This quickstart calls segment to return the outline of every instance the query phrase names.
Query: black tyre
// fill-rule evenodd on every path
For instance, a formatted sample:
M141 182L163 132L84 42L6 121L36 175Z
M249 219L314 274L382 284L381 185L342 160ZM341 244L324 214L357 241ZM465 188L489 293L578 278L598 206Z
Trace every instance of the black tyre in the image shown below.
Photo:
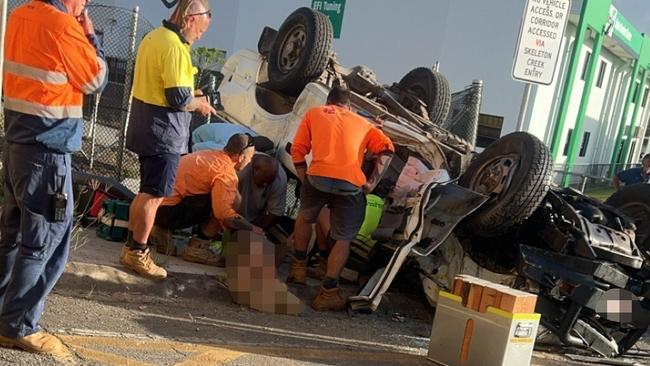
M281 25L271 49L268 62L269 88L291 95L297 96L307 84L320 76L326 68L329 58L333 41L332 25L327 17L323 14L306 7L302 7L293 12Z
M636 235L635 242L648 259L650 259L650 185L646 184L633 184L635 185L625 186L610 196L605 203L618 209L633 220L637 228L635 233Z
M519 224L531 216L543 199L550 187L552 172L551 154L547 146L537 138L529 133L515 132L501 138L491 145L472 162L459 181L461 185L483 194L490 195L491 199L475 213L466 220L466 225L471 234L486 237L494 237L506 234Z
M426 109L430 119L434 124L439 125L445 121L449 113L451 101L451 94L449 84L445 76L440 73L436 72L424 67L420 67L412 70L403 77L398 84L400 88L408 91L414 95L426 104ZM409 106L405 99L402 104L407 104L405 107L417 113L418 112L412 109L417 106Z

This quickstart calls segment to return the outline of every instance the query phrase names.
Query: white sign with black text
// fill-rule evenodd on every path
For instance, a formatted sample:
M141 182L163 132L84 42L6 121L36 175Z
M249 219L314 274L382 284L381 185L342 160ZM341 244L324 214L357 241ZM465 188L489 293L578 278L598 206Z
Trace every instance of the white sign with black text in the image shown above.
M545 85L550 85L553 81L555 70L559 56L561 43L571 7L570 0L527 0L521 25L513 66L513 78L521 81Z

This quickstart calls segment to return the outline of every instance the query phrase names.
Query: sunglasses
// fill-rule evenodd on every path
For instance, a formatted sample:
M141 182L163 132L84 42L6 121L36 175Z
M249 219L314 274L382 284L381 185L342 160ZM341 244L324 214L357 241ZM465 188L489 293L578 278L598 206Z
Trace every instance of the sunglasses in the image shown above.
M197 13L188 14L187 16L195 16L206 15L210 20L212 16L211 11L212 10L208 10L208 11Z

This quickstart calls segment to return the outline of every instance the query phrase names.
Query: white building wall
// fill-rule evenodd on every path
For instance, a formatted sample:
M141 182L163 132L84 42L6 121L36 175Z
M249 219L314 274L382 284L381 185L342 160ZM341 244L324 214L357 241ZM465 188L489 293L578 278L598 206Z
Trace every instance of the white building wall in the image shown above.
M614 148L613 143L616 137L621 118L628 82L625 76L632 70L630 66L603 47L596 68L590 98L585 114L583 129L579 142L576 164L582 165L602 163L609 163ZM574 37L576 30L575 24L568 24L561 48L564 52L560 57L553 84L546 86L538 85L534 87L529 104L529 108L524 125L524 130L534 134L550 145L553 131L556 121L569 61L573 48ZM587 53L592 53L594 39L590 38L586 40L581 50L578 66L566 118L561 135L561 139L556 164L565 164L564 150L567 143L569 130L574 130L585 83L581 78ZM586 131L590 133L589 141L585 156L579 156L580 148ZM602 61L607 65L602 87L596 85ZM632 119L630 114L627 121Z
M599 128L594 146L594 154L591 161L596 164L609 164L610 162L614 147L614 143L617 134L627 90L627 78L630 71L629 65L620 61L613 64L608 80L607 94Z

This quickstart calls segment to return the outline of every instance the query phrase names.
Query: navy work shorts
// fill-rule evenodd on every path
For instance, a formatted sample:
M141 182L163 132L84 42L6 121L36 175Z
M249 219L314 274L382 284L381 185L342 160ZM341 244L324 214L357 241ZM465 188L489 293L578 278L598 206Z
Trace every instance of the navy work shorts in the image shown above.
M350 241L355 238L363 223L365 217L366 201L365 194L361 192L353 195L340 195L321 191L315 188L309 181L309 179L305 179L301 187L300 202L300 210L304 218L307 223L315 223L322 208L326 205L330 208L330 215L331 227L330 232L331 238L335 240Z
M149 156L139 156L140 170L140 187L139 192L146 193L156 197L164 197L172 195L176 173L180 158L179 154L166 153Z

